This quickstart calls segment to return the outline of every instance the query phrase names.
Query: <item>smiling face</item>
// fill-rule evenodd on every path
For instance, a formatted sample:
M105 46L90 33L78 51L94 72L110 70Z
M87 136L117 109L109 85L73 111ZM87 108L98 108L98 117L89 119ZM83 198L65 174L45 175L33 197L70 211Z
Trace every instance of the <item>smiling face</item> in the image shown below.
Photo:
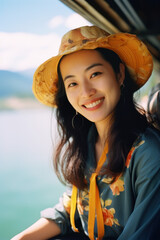
M120 68L120 73L116 76L111 65L106 61L102 57L98 51L94 50L83 50L64 56L60 64L60 69L65 88L66 93L68 100L75 110L89 120L96 123L101 122L105 120L113 113L116 106L120 98L121 91L120 90L120 86L123 82L124 78L124 67L121 63Z

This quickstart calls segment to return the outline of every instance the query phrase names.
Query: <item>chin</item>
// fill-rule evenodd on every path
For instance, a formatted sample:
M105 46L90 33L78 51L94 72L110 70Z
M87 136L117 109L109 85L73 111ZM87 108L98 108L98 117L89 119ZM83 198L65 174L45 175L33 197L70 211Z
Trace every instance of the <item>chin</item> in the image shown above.
M101 122L107 118L98 118L92 117L94 118L87 118L88 120L96 124L96 123Z

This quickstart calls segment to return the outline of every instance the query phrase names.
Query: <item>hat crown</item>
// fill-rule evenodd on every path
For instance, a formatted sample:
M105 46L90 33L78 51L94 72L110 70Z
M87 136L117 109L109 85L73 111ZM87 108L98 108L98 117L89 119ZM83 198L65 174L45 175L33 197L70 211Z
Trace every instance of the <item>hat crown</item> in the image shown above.
M66 51L70 50L74 47L78 46L82 46L89 41L96 41L96 39L98 39L102 37L107 37L105 36L111 35L105 31L104 30L99 28L96 26L85 26L83 27L77 28L70 31L66 33L63 37L61 41L61 44L59 50L59 54L61 54L65 52Z

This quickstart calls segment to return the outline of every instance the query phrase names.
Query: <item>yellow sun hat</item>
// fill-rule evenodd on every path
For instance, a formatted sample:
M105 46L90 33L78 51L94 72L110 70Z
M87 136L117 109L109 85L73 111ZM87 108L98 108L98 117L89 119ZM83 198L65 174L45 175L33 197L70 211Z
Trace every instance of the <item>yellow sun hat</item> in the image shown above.
M33 79L33 91L36 98L42 103L48 106L56 107L55 97L57 90L58 76L57 71L57 67L60 60L62 56L84 49L89 49L104 48L109 49L115 52L126 66L129 72L133 78L136 86L136 90L143 86L149 78L152 72L153 66L153 62L152 57L150 53L144 43L133 34L123 33L110 34L96 26L85 26L70 31L65 34L62 39L58 55L51 58L46 61L39 66L35 72Z

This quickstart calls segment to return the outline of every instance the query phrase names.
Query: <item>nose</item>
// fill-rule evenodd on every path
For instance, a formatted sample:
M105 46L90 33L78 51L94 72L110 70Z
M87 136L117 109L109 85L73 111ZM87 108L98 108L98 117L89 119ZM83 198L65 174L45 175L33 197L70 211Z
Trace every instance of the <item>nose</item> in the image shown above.
M90 82L86 80L85 79L81 85L81 97L86 98L93 96L96 92L96 90Z

